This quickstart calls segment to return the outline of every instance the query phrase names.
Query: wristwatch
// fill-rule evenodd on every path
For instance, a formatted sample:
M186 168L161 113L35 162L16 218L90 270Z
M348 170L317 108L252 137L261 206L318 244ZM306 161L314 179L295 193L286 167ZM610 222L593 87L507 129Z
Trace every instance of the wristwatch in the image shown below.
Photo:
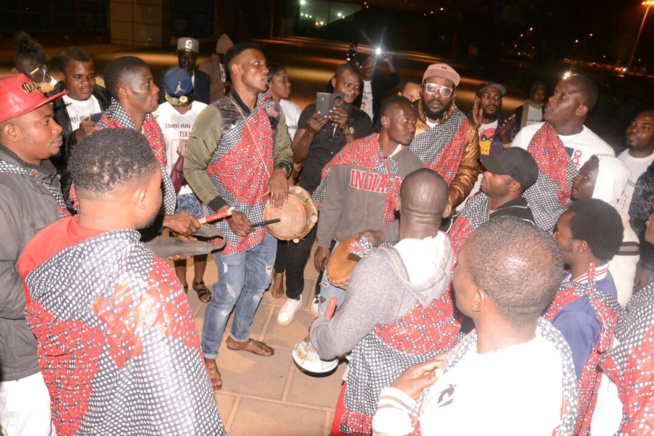
M350 126L344 133L345 136L354 136L355 129L353 128L355 127Z

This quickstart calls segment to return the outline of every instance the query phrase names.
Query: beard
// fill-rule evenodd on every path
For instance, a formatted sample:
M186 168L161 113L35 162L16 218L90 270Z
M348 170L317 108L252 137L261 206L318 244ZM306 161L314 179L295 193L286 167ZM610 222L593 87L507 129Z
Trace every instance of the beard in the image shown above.
M439 111L432 111L421 96L423 110L427 118L431 120L440 120L443 116L443 115L449 111L453 103L453 99Z
M494 113L488 113L484 111L481 116L485 119L487 119L491 121L489 122L494 122L498 117L499 110Z

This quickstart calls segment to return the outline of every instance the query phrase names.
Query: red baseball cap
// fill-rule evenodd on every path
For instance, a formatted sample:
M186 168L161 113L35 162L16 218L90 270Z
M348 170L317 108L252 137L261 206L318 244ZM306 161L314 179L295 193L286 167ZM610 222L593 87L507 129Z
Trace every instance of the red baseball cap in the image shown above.
M0 123L10 119L18 117L30 112L66 94L67 91L60 92L48 98L41 90L40 84L32 82L28 77L23 74L14 74L0 78Z

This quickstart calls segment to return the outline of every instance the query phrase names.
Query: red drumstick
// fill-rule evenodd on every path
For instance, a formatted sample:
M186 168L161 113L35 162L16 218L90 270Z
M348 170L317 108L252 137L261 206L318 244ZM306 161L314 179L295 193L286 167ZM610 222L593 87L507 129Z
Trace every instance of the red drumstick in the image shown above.
M234 207L230 207L228 210L215 213L199 219L200 224L204 224L204 223L216 221L222 219L224 219L232 215L232 211L234 210Z
M337 305L338 301L336 297L331 297L328 303L328 305L325 311L325 316L328 320L332 318L335 312Z

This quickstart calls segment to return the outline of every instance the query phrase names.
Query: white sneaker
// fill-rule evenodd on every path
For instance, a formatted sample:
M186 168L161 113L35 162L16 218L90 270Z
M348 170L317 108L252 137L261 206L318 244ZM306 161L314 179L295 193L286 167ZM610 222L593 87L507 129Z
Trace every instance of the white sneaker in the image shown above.
M281 308L277 318L277 324L283 326L290 324L293 320L296 313L299 309L302 301L301 295L299 300L287 298L286 302Z
M298 366L305 371L316 374L322 374L330 372L338 365L339 361L338 359L327 361L321 360L317 352L311 343L303 340L296 344L292 352L293 359Z
M311 310L314 315L314 316L318 317L319 316L319 312L320 296L318 295L316 295L313 300L312 304L311 305Z

